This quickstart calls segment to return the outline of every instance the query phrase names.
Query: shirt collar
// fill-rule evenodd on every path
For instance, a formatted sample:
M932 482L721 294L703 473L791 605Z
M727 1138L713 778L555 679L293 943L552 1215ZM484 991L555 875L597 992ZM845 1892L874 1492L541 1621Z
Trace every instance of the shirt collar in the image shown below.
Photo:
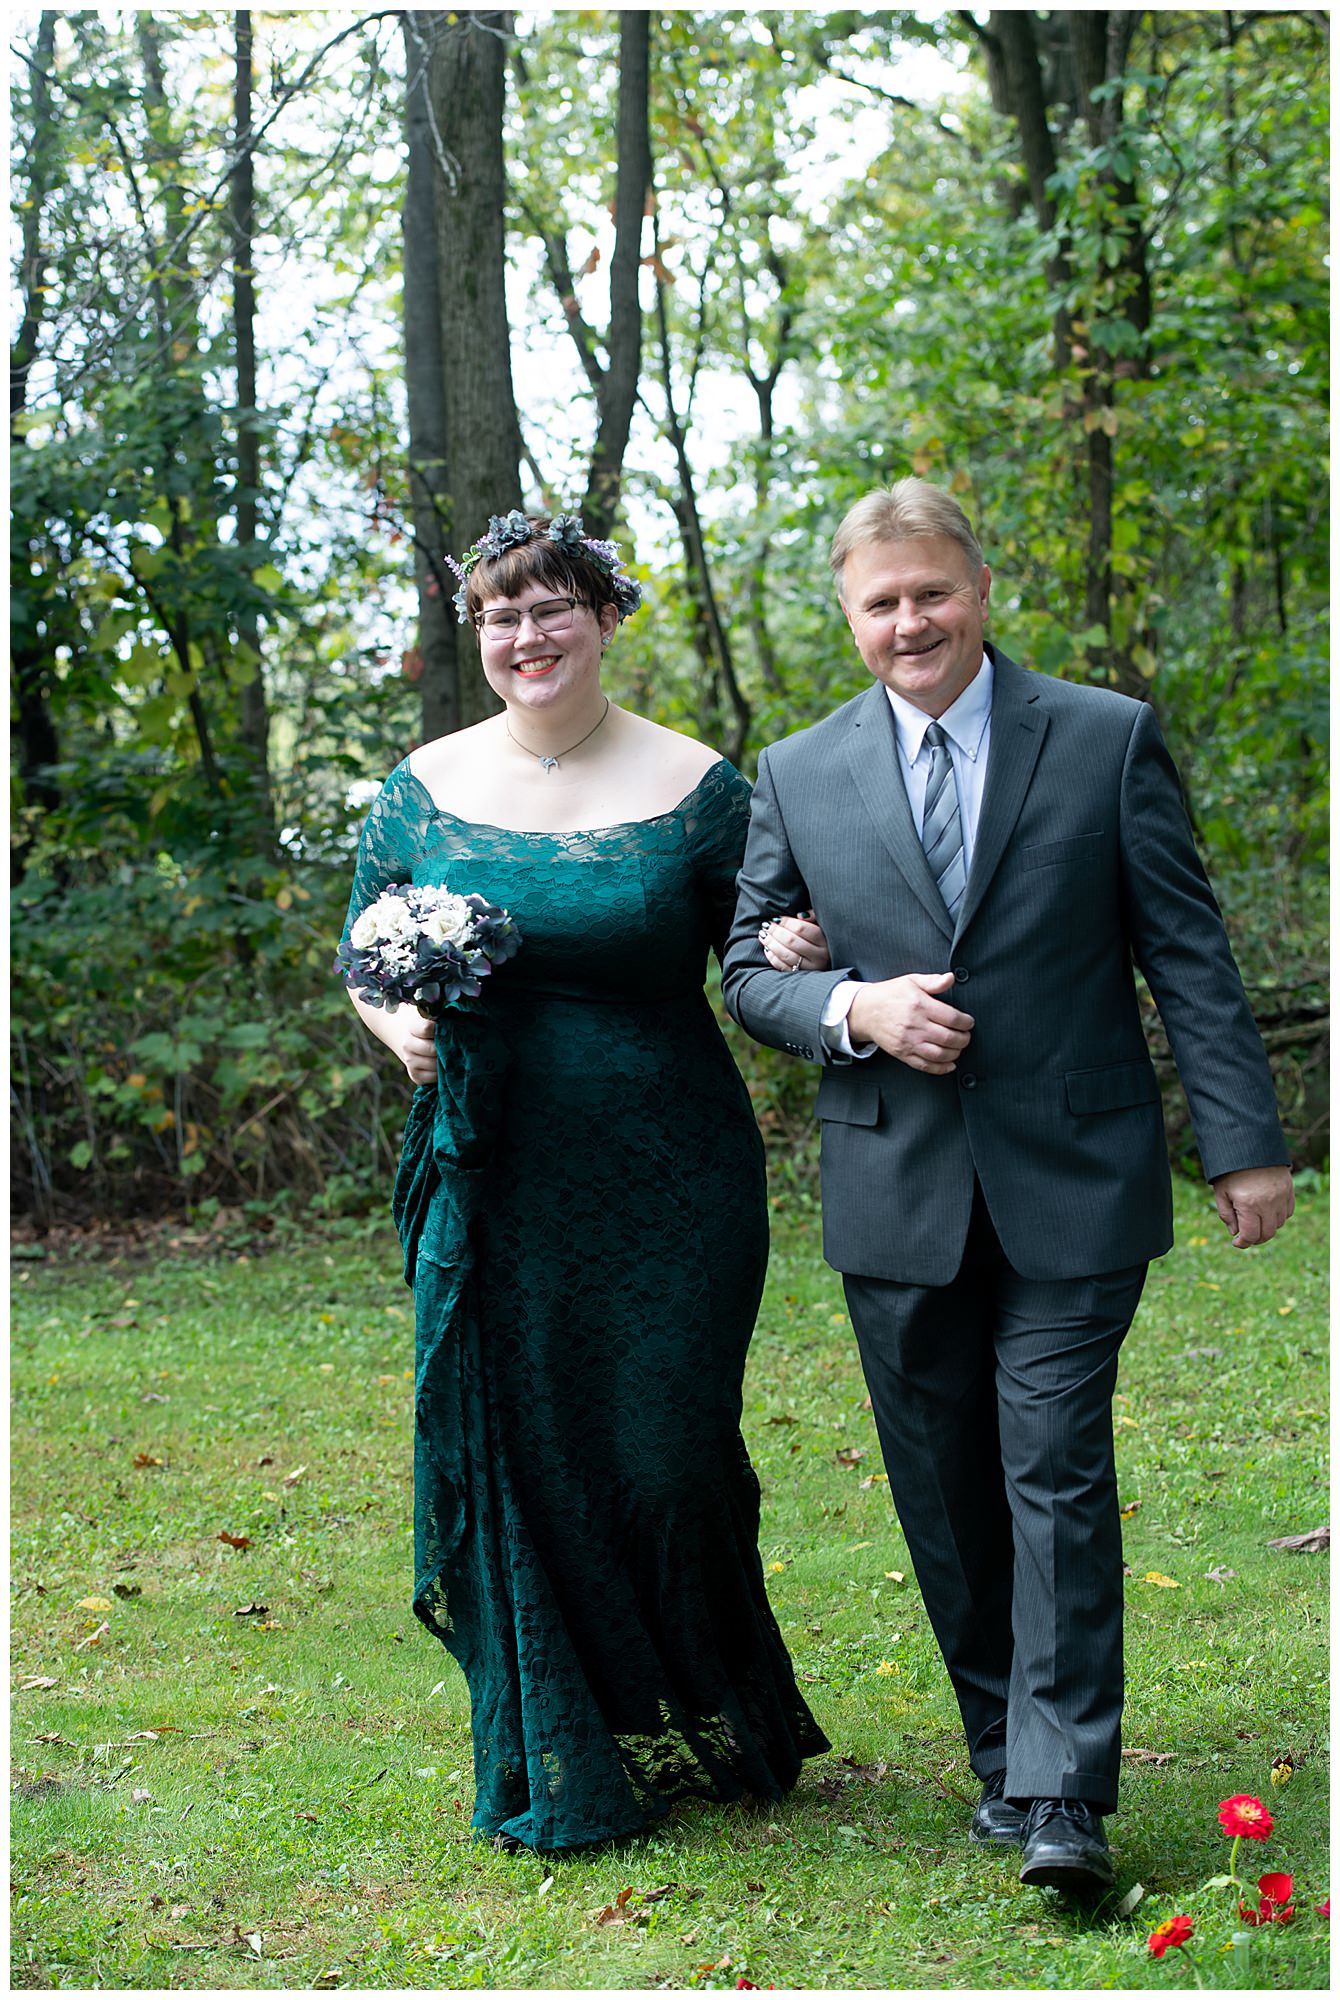
M992 712L993 664L989 655L984 653L981 666L972 680L956 700L937 720L963 755L974 763L980 753L983 737ZM885 691L893 712L899 745L910 767L920 753L926 730L934 719L886 685Z

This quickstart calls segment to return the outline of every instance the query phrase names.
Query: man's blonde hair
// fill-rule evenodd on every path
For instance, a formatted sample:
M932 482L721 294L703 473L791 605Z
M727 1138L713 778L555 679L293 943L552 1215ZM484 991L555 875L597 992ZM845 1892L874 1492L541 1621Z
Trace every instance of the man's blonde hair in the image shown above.
M847 558L856 548L883 541L944 535L954 539L965 552L976 577L984 566L983 554L967 516L950 494L911 475L863 496L849 509L834 536L828 561L835 577L839 598L843 600L843 573Z

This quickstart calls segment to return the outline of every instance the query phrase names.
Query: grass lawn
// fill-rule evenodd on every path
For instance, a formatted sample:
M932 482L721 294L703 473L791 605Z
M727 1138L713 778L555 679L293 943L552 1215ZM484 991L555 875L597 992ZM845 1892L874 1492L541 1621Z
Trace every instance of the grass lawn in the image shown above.
M891 1511L838 1280L821 1262L815 1216L782 1218L746 1389L746 1435L764 1486L764 1564L804 1689L836 1747L771 1811L686 1809L649 1838L558 1861L504 1857L467 1840L472 1790L464 1682L409 1612L411 1311L389 1226L259 1255L182 1244L114 1262L25 1258L14 1267L12 1984L21 1987L720 1988L1192 1988L1195 1971L1181 1952L1153 1961L1147 1935L1175 1912L1194 1916L1196 1968L1207 1986L1263 1989L1328 1988L1327 1897L1327 1556L1266 1546L1327 1521L1325 1202L1314 1186L1284 1237L1260 1253L1235 1253L1202 1193L1179 1189L1179 1250L1155 1267L1122 1365L1116 1433L1126 1522L1128 1694L1123 1812L1111 1822L1119 1891L1095 1912L1019 1886L1009 1854L975 1852L964 1837L975 1790L945 1679ZM1238 1874L1294 1873L1296 1920L1251 1931L1236 1922L1236 1892L1201 1887L1229 1863L1217 1804L1236 1792L1262 1797L1276 1816L1271 1839L1243 1845ZM1272 1786L1272 1764L1288 1752L1295 1775Z

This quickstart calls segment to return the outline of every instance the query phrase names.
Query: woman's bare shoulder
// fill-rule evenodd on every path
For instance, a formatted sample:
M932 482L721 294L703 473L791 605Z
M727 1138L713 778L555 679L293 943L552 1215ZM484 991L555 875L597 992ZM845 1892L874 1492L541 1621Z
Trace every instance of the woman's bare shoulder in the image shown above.
M708 770L721 761L720 754L715 748L689 736L626 711L620 711L631 744L635 743L641 757L671 778L685 780L685 789L691 788Z
M453 788L454 781L467 771L477 770L480 758L492 754L495 740L500 734L500 718L490 717L483 721L417 746L405 760L413 774L436 797L441 798Z

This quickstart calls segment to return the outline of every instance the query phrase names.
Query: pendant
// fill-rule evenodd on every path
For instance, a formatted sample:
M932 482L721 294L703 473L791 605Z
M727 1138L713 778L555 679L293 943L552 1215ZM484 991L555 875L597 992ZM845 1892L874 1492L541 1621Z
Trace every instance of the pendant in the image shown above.
M555 770L559 768L559 761L557 757L551 756L544 756L539 759L542 768L547 772Z

